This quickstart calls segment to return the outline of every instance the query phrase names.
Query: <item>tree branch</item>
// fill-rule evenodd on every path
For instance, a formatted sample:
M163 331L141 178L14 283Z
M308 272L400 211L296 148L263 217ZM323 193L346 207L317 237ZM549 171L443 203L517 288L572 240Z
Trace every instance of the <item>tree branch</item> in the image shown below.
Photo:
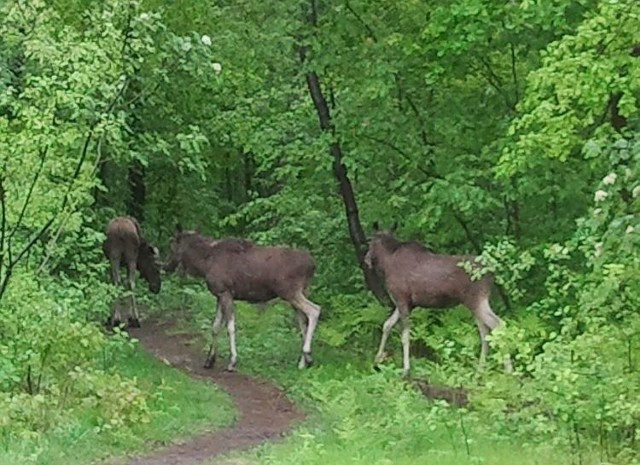
M453 215L456 220L462 228L468 240L472 245L476 253L478 254L482 253L482 247L479 241L475 237L472 232L471 229L466 221L459 212L454 209L453 211Z
M483 251L481 244L476 238L473 233L467 222L459 212L454 210L453 213L455 219L460 225L465 233L468 240L472 245L476 254L480 255ZM511 302L508 296L503 287L498 284L494 282L496 288L500 297L508 311L511 311L512 307Z
M364 261L367 245L367 239L361 224L357 202L354 190L345 165L344 166L342 147L335 137L335 127L332 121L329 105L323 93L318 74L315 70L309 69L305 74L308 90L316 111L321 131L332 136L332 140L329 145L330 153L333 159L332 168L339 187L345 211L349 235L353 245L359 265L363 273L366 284L381 304L389 307L390 301L382 281L374 269L367 266ZM318 20L315 0L309 0L309 10L305 16L308 23L312 29L316 29ZM300 43L297 49L302 66L309 64L307 55L308 49L304 44Z
M156 83L150 83L143 89L129 100L125 102L125 106L129 106L137 102L141 99L145 97L149 97L154 95L158 90L163 82L160 78ZM169 64L166 71L169 73L174 70L179 62L177 57L173 62ZM167 61L166 58L163 62L162 66L166 66ZM190 50L187 54L191 53Z
M424 145L431 148L431 145L428 140L425 129L424 130L425 123L419 110L417 106L413 101L407 93L406 95L407 103L408 103L420 124L420 133L421 139Z
M53 247L58 240L71 213L65 215L59 225L56 232L53 236L48 245L48 250L46 253L44 258L36 271L36 276L43 272L50 259L53 254ZM97 154L96 161L93 167L91 176L92 178L96 176L102 157L102 152L101 148L105 138L105 134L102 132L97 144Z
M394 144L386 140L365 134L362 136L372 141L380 144L392 149L393 150L406 159L410 160L409 154ZM425 174L429 174L426 171Z
M13 259L12 248L8 246L7 250L9 259L7 264L5 273L0 282L0 300L1 300L7 287L14 269L22 259L49 229L59 214L63 212L68 203L70 195L76 180L79 176L88 154L88 149L94 133L95 129L101 121L101 117L97 117L91 124L82 149L81 155L76 166L72 177L69 183L57 213L53 215L27 243L17 255ZM106 116L110 115L119 99L120 99L128 84L128 80L125 81L107 107L105 111ZM3 212L5 207L3 206Z
M401 99L403 95L416 117L417 117L420 124L420 134L422 142L426 146L431 147L434 145L429 143L424 127L425 123L416 105L410 95L404 92L401 86L401 81L399 73L395 72L394 76L398 90L398 100L401 107ZM347 9L365 29L368 36L376 43L379 41L373 29L351 5L346 0L345 5Z
M367 34L377 44L378 40L373 30L355 10L353 9L348 1L346 1L345 6L347 9L365 29Z
M501 77L494 71L493 66L489 60L484 57L480 57L479 60L484 66L485 71L483 72L481 68L476 68L481 75L484 76L487 81L498 93L504 99L505 105L510 112L515 112L515 104L511 102L511 100L507 92L505 91L503 82Z
M408 153L389 141L365 134L362 136L367 139L385 146L393 150L401 156L407 161L412 162L413 160ZM442 179L444 178L438 174L430 171L426 168L416 165L415 167L421 172L425 175L431 178Z
M9 248L13 237L18 230L21 225L35 187L43 169L47 153L49 149L48 145L44 149L40 149L40 163L38 169L37 169L32 182L29 188L28 192L17 220L11 232L7 238Z
M4 176L4 166L0 176L0 206L1 210L0 219L0 276L2 275L4 262L4 250L6 231L6 206L5 199Z
M27 17L27 13L22 5L20 1L16 1L14 4L18 10L19 10L22 15L24 23L28 23ZM35 30L37 20L37 16L34 16L31 22L29 31L24 30L23 33L26 36L30 35L33 30Z
M511 65L512 77L514 86L515 100L513 106L514 112L520 99L519 92L519 88L516 64L516 60L515 45L510 41Z

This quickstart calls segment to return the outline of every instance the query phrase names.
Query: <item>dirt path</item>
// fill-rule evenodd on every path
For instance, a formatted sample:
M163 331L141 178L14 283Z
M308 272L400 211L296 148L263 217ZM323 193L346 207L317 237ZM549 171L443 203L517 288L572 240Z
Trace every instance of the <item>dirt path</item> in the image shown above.
M130 334L140 340L143 347L158 358L196 378L211 379L231 396L238 412L237 423L232 427L201 435L190 440L163 448L149 455L133 457L118 463L129 465L194 465L216 456L258 445L268 440L280 437L292 428L292 422L303 419L303 415L286 397L284 392L268 382L249 377L242 374L224 372L223 365L210 371L202 368L203 356L197 345L190 344L197 336L171 334L171 330L176 328L174 322L162 322L146 320L142 328L129 330Z

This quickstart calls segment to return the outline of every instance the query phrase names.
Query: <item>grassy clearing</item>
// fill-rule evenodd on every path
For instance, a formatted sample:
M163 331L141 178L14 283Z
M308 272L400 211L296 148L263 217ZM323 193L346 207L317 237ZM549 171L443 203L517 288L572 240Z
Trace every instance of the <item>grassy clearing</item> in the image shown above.
M427 400L414 388L400 379L398 367L393 364L379 372L372 371L370 353L331 347L322 343L322 324L314 346L315 367L305 371L297 371L296 364L300 343L299 333L291 312L287 306L277 305L264 312L239 302L236 328L239 354L239 368L243 371L267 377L286 388L292 398L311 413L309 420L284 441L264 445L248 453L233 454L223 460L216 458L209 464L240 465L274 464L283 465L304 463L308 465L334 463L358 465L379 464L410 465L426 463L431 465L512 464L536 465L581 463L586 465L604 462L597 452L582 450L582 457L573 456L566 447L554 443L551 434L547 443L527 443L503 426L490 424L490 420L471 410L450 408L446 403ZM204 293L193 297L196 307L189 324L203 330L206 337L212 315L213 299ZM222 330L220 344L220 364L228 355L228 342Z
M88 464L95 460L127 453L154 449L157 445L164 444L201 432L212 430L232 424L234 420L234 410L230 398L213 384L191 379L186 375L161 363L140 349L131 349L118 360L118 371L123 377L136 378L141 389L149 394L147 402L150 412L150 421L114 431L97 431L94 411L90 407L80 412L69 412L64 420L45 433L7 442L0 439L0 465L30 464L39 465L61 465Z

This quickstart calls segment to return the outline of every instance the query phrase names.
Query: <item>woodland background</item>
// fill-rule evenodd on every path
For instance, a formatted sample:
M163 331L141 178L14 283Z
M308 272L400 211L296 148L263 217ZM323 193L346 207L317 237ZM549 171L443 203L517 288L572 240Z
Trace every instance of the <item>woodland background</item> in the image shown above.
M238 322L240 359L250 371L269 374L318 411L316 420L284 446L268 449L256 459L262 463L324 463L336 456L357 463L410 463L435 451L498 463L511 449L533 461L554 453L554 463L637 463L639 421L640 179L640 3L634 0L552 0L306 1L6 0L0 4L0 285L0 450L6 463L51 463L71 445L90 444L88 453L108 455L150 438L156 419L184 401L188 388L160 390L157 383L187 383L146 359L124 333L106 337L101 325L117 292L107 284L107 265L100 248L106 222L116 214L134 214L165 257L176 222L202 228L209 236L243 236L265 244L286 244L310 249L319 264L312 294L324 310L316 338L318 367L304 375L294 370L298 339L290 312L278 306L262 318L249 306ZM378 374L369 370L388 307L378 280L361 266L373 220L387 225L398 220L400 238L421 240L440 253L478 253L499 278L492 304L508 325L493 338L492 366L480 374L474 370L479 348L475 326L466 312L414 312L415 376L469 389L471 402L464 410L425 400L399 379L394 363ZM151 312L180 310L206 331L215 304L202 285L167 277L158 297L139 294ZM163 432L168 438L195 422L230 421L232 407L220 400L220 410L203 419L183 406L184 425ZM506 350L516 355L514 375L502 374L498 357ZM397 362L398 334L390 339Z

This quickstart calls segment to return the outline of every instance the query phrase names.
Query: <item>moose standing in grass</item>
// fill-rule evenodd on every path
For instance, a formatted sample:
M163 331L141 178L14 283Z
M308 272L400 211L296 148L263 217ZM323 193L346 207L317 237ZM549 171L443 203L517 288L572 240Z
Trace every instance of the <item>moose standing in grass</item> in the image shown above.
M394 311L384 324L380 345L376 357L376 363L383 361L385 345L390 332L397 322L401 320L402 328L401 339L403 351L403 375L408 376L410 369L410 312L416 307L439 309L449 308L462 304L471 311L478 327L481 341L480 365L484 364L489 348L486 337L490 332L501 324L501 320L492 310L489 303L493 278L488 273L475 282L460 265L465 261L475 265L477 257L461 255L440 255L432 252L419 242L402 242L394 237L395 224L390 231L381 231L377 222L373 224L374 233L365 257L365 264L378 270L384 278L386 287L395 305ZM510 361L504 361L507 372L511 370Z
M217 336L224 319L226 321L230 347L230 358L227 369L234 372L237 360L234 299L252 303L265 303L277 298L289 302L296 313L303 341L299 368L304 368L312 363L311 350L312 339L321 311L320 307L307 298L308 290L316 269L315 261L308 251L286 247L263 247L244 239L229 238L217 240L201 235L197 230L185 231L178 224L171 246L171 254L165 269L170 272L178 268L183 272L194 277L205 279L208 289L217 298L217 307L212 326L212 341L204 366L209 369L213 366L217 353Z
M120 268L125 267L127 271L127 287L130 293L130 304L128 322L131 327L140 327L140 319L134 295L136 274L137 269L143 278L148 282L150 291L156 294L161 290L160 268L156 262L158 254L157 249L148 243L137 220L132 217L121 216L113 219L108 223L106 230L106 238L103 244L103 252L110 264L110 273L112 285L121 286L120 273ZM119 326L121 322L121 314L117 305L109 320L109 326Z

